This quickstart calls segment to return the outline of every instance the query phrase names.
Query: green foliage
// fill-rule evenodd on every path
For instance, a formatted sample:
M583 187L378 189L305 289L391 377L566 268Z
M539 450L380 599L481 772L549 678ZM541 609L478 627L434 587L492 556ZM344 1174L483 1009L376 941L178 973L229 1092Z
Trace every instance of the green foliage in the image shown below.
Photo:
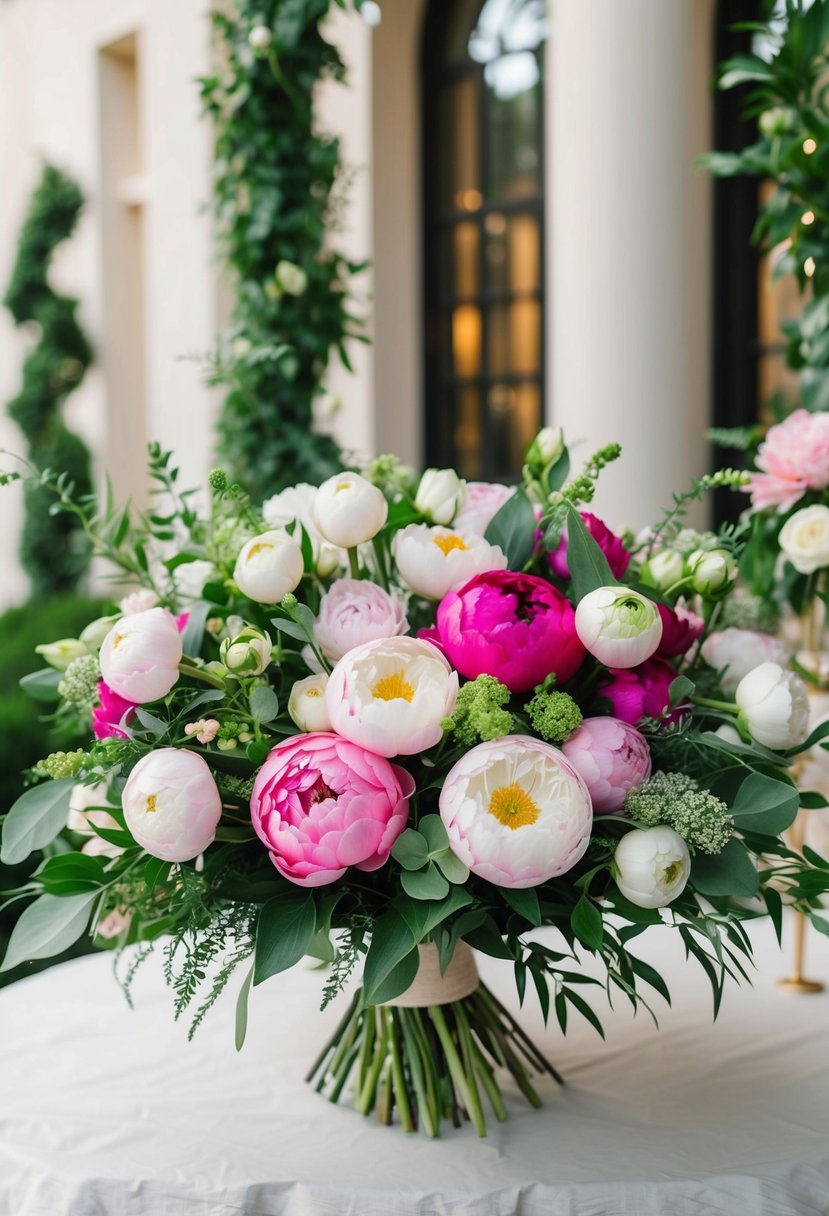
M788 341L787 358L789 366L800 372L801 403L810 410L829 409L829 156L829 115L826 74L829 63L829 0L816 0L808 9L803 0L786 0L785 16L758 28L764 47L771 49L762 58L756 53L740 54L722 65L719 86L724 89L747 85L746 114L758 118L758 141L736 153L712 153L702 160L715 176L751 175L774 182L774 191L762 205L753 238L766 249L780 247L781 255L775 262L774 278L794 274L802 293L811 290L801 316L786 323L783 328Z
M24 361L20 393L8 404L8 412L27 440L29 460L38 468L58 470L82 495L91 491L89 451L82 440L68 430L59 414L67 396L79 385L92 358L91 348L76 318L77 300L55 294L48 281L48 271L54 248L71 235L84 202L78 187L53 166L46 165L29 207L20 236L17 257L3 302L18 326L31 324L39 340ZM21 561L30 578L34 595L47 595L74 589L88 562L89 548L75 520L65 514L52 514L53 494L43 485L28 484L25 491L26 512L21 542Z
M217 358L212 379L228 388L220 424L223 451L234 475L260 499L300 480L318 482L341 468L338 449L332 438L312 432L313 409L332 350L349 366L346 339L365 339L347 284L361 266L346 259L332 246L331 233L336 229L343 185L338 142L317 129L311 100L319 80L344 78L343 62L319 29L331 0L240 0L232 9L216 9L212 15L216 71L201 81L201 99L216 128L215 209L227 264L235 278L236 297L231 326Z

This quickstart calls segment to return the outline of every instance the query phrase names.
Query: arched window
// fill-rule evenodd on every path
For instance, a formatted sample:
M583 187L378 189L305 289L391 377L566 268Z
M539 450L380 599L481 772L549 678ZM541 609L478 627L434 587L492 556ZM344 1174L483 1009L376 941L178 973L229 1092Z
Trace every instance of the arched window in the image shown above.
M546 0L432 0L427 11L423 47L423 128L426 457L431 465L454 465L468 478L509 479L520 472L523 449L543 418L543 47L546 34Z

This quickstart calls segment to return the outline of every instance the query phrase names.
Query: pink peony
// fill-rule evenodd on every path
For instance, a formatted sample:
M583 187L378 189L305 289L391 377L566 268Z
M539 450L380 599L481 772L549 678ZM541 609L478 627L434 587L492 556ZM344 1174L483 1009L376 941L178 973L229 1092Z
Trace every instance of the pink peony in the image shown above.
M322 598L314 630L315 636L325 656L335 663L348 651L369 641L397 636L406 632L408 625L404 603L400 599L388 593L371 581L343 578L335 582Z
M654 656L660 658L669 659L685 654L700 637L704 629L704 619L679 603L673 610L662 604L656 604L663 624L662 635Z
M560 684L574 676L587 653L575 632L575 610L564 595L541 578L509 571L490 571L476 576L459 589L445 596L438 607L436 624L442 649L458 671L471 680L481 673L494 676L514 692L527 691L554 671Z
M622 809L626 793L647 779L651 771L651 758L647 742L640 732L626 721L608 716L585 718L580 728L562 745L562 751L584 781L589 791L595 813L614 813Z
M625 548L621 538L611 531L601 519L589 512L579 512L588 531L599 546L607 560L614 578L620 578L625 573L631 558L630 552ZM556 549L548 553L548 562L553 573L561 579L569 580L570 572L566 557L568 544L567 530L566 526Z
M534 887L568 871L583 855L589 841L592 824L592 805L584 782L562 752L537 738L526 736L509 736L475 745L454 765L445 778L439 799L440 815L449 836L451 850L475 874L503 888Z
M311 733L285 740L272 750L257 775L251 798L251 818L257 834L269 849L270 857L281 874L298 885L311 887L329 884L339 879L350 865L369 872L386 863L393 843L404 829L408 815L408 800L415 788L411 774L373 753L332 733Z
M771 427L759 449L756 463L761 472L752 474L749 485L745 489L751 494L753 510L775 507L782 513L788 510L809 490L820 490L829 486L829 413L812 413L804 409L797 409L782 422Z
M663 659L652 658L636 667L625 669L610 668L607 678L598 685L598 694L610 700L613 716L636 726L643 718L660 719L669 704L669 688L677 674L674 668ZM679 717L675 712L663 720L672 721Z
M99 681L97 686L99 699L99 703L92 711L92 730L97 739L112 737L119 738L127 738L126 732L121 727L127 725L134 715L135 703L126 699L118 694L103 681Z
M515 494L516 487L503 485L498 483L478 482L467 482L465 496L460 510L455 518L453 528L460 532L467 532L483 536L489 524L505 502Z

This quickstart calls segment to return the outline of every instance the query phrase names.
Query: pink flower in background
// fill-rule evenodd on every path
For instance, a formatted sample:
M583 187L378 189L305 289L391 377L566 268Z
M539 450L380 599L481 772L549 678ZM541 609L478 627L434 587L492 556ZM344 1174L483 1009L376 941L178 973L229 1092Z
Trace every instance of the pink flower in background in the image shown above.
M120 726L127 725L134 715L135 703L128 700L118 694L103 681L99 681L97 686L99 699L99 704L92 710L92 729L96 738L101 739L110 737L121 738L128 737Z
M455 518L453 528L460 532L468 532L483 536L489 524L505 502L515 494L516 487L503 485L498 483L478 482L467 482L465 496L460 510Z
M325 656L335 663L348 651L369 641L396 636L406 632L408 625L404 603L369 580L341 579L336 581L322 597L314 629L316 639Z
M532 736L507 736L472 747L451 769L444 780L439 799L440 814L447 831L453 853L476 874L501 887L520 888L535 886L568 871L585 854L592 826L592 805L585 783L561 751Z
M634 726L625 721L610 716L586 718L579 729L562 745L562 751L584 781L589 791L595 814L613 813L621 810L627 792L647 779L651 771L651 757L647 741Z
M611 702L612 715L635 726L642 718L661 719L669 704L669 689L678 672L664 659L652 658L636 667L625 669L610 669L609 676L598 685L597 693ZM679 714L675 711L664 719L665 723L676 720Z
M681 604L677 604L673 610L659 602L657 606L662 622L662 635L655 653L656 657L668 659L685 654L700 637L704 629L704 619Z
M797 409L782 422L770 428L758 452L756 463L761 472L752 474L749 485L744 489L751 494L753 510L775 507L781 512L787 511L809 490L820 490L829 486L829 413L812 413L804 409Z
M627 569L631 556L630 552L625 548L621 538L610 530L601 519L589 512L579 512L588 531L599 546L607 560L614 578L620 578ZM566 526L556 549L548 553L548 562L553 573L561 579L569 580L570 572L567 560L568 537Z
M560 684L570 679L580 667L586 652L575 631L575 610L563 594L541 578L510 571L490 571L476 576L459 589L446 595L438 607L436 624L442 649L459 672L471 680L481 673L494 676L514 692L527 691L554 671Z
M272 861L281 874L298 885L311 887L329 884L339 879L350 865L369 872L386 863L392 846L406 825L409 798L414 792L414 780L403 768L332 733L312 733L288 739L272 750L258 773L251 797L251 816L255 831L268 848Z

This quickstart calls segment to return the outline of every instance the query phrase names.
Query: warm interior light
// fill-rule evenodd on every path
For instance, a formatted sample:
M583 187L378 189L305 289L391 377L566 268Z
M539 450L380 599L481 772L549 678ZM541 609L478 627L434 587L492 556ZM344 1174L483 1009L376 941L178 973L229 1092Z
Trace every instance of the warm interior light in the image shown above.
M459 209L467 211L477 211L481 207L483 200L481 192L476 189L465 189L456 193L456 203Z

